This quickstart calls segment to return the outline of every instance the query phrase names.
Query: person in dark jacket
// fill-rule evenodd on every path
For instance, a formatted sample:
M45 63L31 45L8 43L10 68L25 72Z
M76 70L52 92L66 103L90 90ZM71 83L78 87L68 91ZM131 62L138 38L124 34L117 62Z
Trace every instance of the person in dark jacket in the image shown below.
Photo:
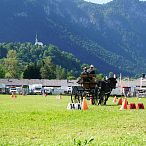
M80 74L84 75L87 75L88 74L87 69L87 67L84 67L83 70L84 71Z
M92 65L91 64L89 70L88 68L88 73L91 74L95 74L94 66Z

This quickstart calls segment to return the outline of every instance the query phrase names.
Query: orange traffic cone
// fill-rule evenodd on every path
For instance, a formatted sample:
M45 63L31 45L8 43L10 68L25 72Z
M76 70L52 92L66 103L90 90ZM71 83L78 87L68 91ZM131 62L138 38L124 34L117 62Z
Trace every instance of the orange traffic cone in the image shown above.
M120 110L127 109L127 98L124 98L124 100L120 109Z
M87 101L86 103L86 98L84 96L82 104L82 110L87 110L88 108Z
M121 97L118 102L118 105L122 105L122 97Z
M136 99L137 101L139 97L137 95Z
M16 95L14 93L13 98L16 98Z
M115 103L117 98L116 99L116 95L113 100L114 104Z

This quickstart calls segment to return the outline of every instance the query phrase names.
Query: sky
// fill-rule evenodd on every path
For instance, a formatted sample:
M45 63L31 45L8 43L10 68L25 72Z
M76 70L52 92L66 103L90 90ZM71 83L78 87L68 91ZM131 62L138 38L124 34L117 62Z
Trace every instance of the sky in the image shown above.
M112 1L113 0L86 0L84 1L89 1L90 2L102 4L105 3ZM142 1L146 1L146 0L139 0Z

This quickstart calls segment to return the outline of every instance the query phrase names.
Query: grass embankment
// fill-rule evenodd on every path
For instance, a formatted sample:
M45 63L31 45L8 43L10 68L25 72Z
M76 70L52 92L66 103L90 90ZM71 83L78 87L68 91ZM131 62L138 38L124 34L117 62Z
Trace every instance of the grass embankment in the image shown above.
M54 95L50 96L44 97L40 95L36 96L22 96L18 95L16 99L10 98L10 95L0 95L0 145L47 145L51 146L56 145L69 146L76 145L80 143L83 144L92 139L94 139L88 145L94 146L101 145L108 146L112 145L119 146L132 146L130 145L138 146L142 146L146 145L146 110L126 110L120 111L119 108L121 107L112 102L113 98L110 98L107 103L107 106L97 106L89 105L89 110L85 111L77 110L67 110L66 108L69 101L70 103L70 96L63 96L61 100L57 100ZM142 98L141 100L136 100L136 98L129 98L128 101L136 103L140 102L144 103L146 109L146 98Z

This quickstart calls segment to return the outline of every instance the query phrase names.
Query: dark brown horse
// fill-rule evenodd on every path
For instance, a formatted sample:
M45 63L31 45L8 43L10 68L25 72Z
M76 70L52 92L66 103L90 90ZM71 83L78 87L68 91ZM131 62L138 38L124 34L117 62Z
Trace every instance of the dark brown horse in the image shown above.
M97 85L99 90L98 96L99 100L98 104L102 104L106 105L106 103L112 91L112 89L116 88L116 84L117 82L116 78L112 78L114 77L110 78L106 80L102 81L98 81Z

